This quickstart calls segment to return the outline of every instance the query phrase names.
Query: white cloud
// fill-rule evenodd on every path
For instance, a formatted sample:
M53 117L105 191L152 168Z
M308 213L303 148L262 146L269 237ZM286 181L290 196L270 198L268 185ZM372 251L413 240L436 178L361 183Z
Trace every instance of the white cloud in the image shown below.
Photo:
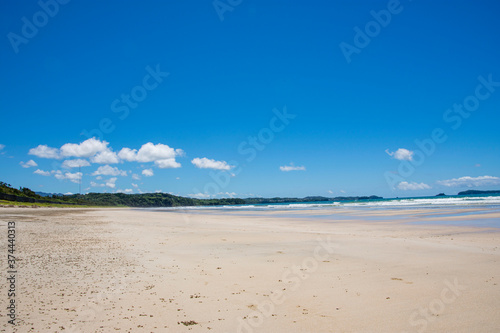
M87 160L81 159L75 159L73 160L66 160L62 163L62 167L65 168L70 168L83 167L90 166L90 164Z
M177 168L181 167L181 164L175 161L176 160L172 158L170 159L155 160L155 165L162 169L169 168Z
M137 174L132 174L132 179L136 180L140 180L141 179L139 175Z
M95 138L91 138L84 141L79 144L67 143L63 145L60 149L61 155L64 156L84 157L88 158L93 156L98 153L108 150L107 146L109 143L105 141L101 141Z
M159 143L155 145L154 143L148 142L141 147L138 151L135 149L125 148L121 149L118 155L121 159L128 161L146 162L150 162L162 160L166 160L175 159L176 156L181 156L185 153L180 149L176 149L172 148L167 145Z
M292 171L304 171L306 170L305 166L295 166L292 164L288 166L280 166L280 170L285 172Z
M396 152L391 152L387 149L385 152L389 155L398 160L406 160L410 161L414 158L413 157L414 152L403 148L399 148Z
M49 171L45 171L38 169L36 170L32 173L44 176L50 176L51 173Z
M1 144L0 145L0 150L3 150L5 147L5 145Z
M397 187L398 189L403 190L422 190L429 189L432 188L428 185L424 183L419 183L413 182L409 183L405 181L404 182L400 182Z
M127 176L127 172L123 170L121 170L116 167L112 167L108 165L103 165L105 166L101 166L93 173L91 174L94 176L100 175L119 176Z
M60 157L59 150L56 148L49 147L46 145L40 145L35 148L31 148L28 153L30 155L34 155L41 158L59 159Z
M154 174L153 170L151 169L146 169L142 171L142 175L146 176L147 177L153 176Z
M129 194L133 193L133 190L131 189L127 189L123 190L120 189L116 190L116 193L122 193Z
M93 181L90 182L90 185L93 187L104 187L115 188L116 184L115 183L117 179L116 177L113 177L108 180L106 180L104 184L99 184Z
M97 175L96 180L101 180L102 178L102 176L98 176Z
M233 197L237 195L235 192L220 192L216 194L219 196L224 197L224 196L233 198Z
M330 190L328 190L329 195L330 194L333 194L334 192Z
M120 161L116 153L108 149L108 150L103 151L98 153L94 156L91 159L92 163L105 164L112 164L119 163Z
M108 147L109 143L95 138L90 138L78 144L72 143L65 143L60 149L49 147L45 144L29 150L29 154L44 158L59 159L63 157L70 157L89 158L92 163L105 164L114 164L118 163L122 160L132 162L155 162L156 166L160 168L178 168L182 166L174 159L178 156L183 156L184 152L180 149L175 149L161 143L155 144L149 142L141 146L139 150L127 148L123 148L117 153L113 152L112 148Z
M35 162L36 161L30 160L26 162L22 162L21 160L20 165L24 168L26 168L35 167L39 165Z
M209 194L205 194L200 192L201 193L192 194L188 194L188 197L198 198L199 199L203 199L210 198L210 195Z
M206 157L202 158L195 158L190 162L193 164L198 168L203 168L221 170L229 170L235 166L228 165L227 162L223 161L217 161L212 159L204 158Z
M74 183L79 183L80 179L81 181L82 173L80 172L72 173L68 172L64 173L59 170L55 171L50 172L55 175L53 176L57 179L62 180L69 180Z
M138 184L131 183L131 184L134 188L138 188Z
M111 178L105 182L105 186L112 188L115 188L115 183L117 179L118 178L114 177L112 178Z
M131 162L132 161L136 161L136 155L137 150L135 149L133 150L129 148L122 148L118 153L118 157L123 160Z
M475 187L493 185L500 185L500 178L491 176L483 176L475 177L465 176L459 178L451 179L447 180L437 181L437 184L449 187Z

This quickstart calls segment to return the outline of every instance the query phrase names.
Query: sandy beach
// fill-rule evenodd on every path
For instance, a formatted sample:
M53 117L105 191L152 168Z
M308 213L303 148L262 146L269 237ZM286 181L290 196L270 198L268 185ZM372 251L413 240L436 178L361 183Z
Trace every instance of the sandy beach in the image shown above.
M426 220L417 212L407 211L405 216L395 211L357 212L324 218L304 218L304 212L286 212L287 216L269 212L236 213L214 212L164 212L128 209L103 209L1 208L0 213L3 276L7 275L7 221L16 221L16 239L17 277L16 284L17 318L15 327L7 323L6 306L8 284L4 281L0 289L2 311L0 316L2 332L335 332L496 332L500 327L500 229L460 226L407 223L409 214L415 220ZM482 214L470 212L476 219L500 219L499 213ZM443 211L442 220L454 220Z

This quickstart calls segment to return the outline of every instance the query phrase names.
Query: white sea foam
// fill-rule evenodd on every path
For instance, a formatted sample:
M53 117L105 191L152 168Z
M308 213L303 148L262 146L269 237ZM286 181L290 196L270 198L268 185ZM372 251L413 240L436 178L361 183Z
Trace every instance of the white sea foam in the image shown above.
M179 207L169 207L153 208L156 210L247 210L253 211L270 210L297 210L320 209L332 209L344 207L355 208L388 208L421 207L433 207L462 206L466 207L473 206L500 206L500 196L471 196L469 197L440 197L388 199L344 202L319 202L297 203L241 205L215 206L201 206Z
M354 202L346 203L342 204L347 207L364 206L380 207L381 206L455 206L459 205L464 206L489 205L500 205L500 196L490 196L488 197L466 197L424 198L400 199L396 199L376 201Z

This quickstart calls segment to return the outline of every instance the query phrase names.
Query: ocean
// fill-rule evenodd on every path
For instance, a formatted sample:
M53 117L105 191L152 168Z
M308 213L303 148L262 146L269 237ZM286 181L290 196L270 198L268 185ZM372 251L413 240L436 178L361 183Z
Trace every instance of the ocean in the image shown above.
M233 210L250 211L273 210L306 210L339 209L343 208L356 209L399 209L420 208L424 209L441 208L473 208L500 209L500 194L488 195L447 196L394 198L371 200L343 201L329 201L281 203L257 204L230 205L218 206L201 206L179 207L169 207L155 208L155 210Z
M168 207L150 208L146 209L162 212L175 211L190 214L213 212L214 213L253 215L269 212L273 212L273 217L292 218L320 219L330 222L336 222L355 218L370 222L391 221L399 220L411 224L424 224L447 225L500 228L500 218L496 217L500 215L500 195L493 195L481 195L425 197L394 198L373 200L343 201L331 201L291 203L254 204L215 206ZM383 214L384 209L394 213L387 215Z

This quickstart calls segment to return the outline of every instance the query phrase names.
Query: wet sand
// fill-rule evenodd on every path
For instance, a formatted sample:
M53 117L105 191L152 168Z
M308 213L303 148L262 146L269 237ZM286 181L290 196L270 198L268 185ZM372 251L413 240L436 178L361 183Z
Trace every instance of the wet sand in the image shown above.
M353 332L496 332L500 326L500 237L499 229L456 226L409 224L407 216L397 212L376 212L350 213L349 218L305 219L302 212L288 212L285 218L269 212L258 212L250 216L244 214L165 212L125 209L31 209L1 208L0 215L2 230L2 267L6 267L7 221L16 221L17 262L18 268L16 301L18 305L15 332ZM5 310L0 313L0 332L12 332ZM0 304L4 310L7 303L7 283L1 283ZM500 218L499 214L488 213L487 218ZM376 217L377 221L368 221L367 215ZM474 218L481 219L479 212Z

